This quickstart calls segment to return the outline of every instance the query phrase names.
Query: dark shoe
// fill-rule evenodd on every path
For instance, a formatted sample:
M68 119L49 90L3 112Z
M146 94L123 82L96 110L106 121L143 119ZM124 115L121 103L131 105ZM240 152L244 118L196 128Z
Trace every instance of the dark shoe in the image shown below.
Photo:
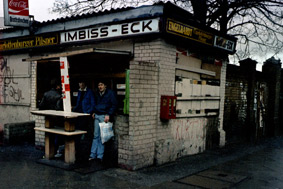
M98 158L97 158L94 160L98 163L102 163L104 161L102 159Z
M89 157L89 159L87 160L92 161L97 159L90 157Z

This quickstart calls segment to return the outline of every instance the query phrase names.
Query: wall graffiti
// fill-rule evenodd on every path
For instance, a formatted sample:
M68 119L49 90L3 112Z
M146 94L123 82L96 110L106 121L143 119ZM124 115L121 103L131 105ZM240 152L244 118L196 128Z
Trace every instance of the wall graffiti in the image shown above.
M205 127L207 124L207 119L203 118L193 118L189 119L179 119L174 121L172 129L173 129L173 133L172 131L175 140L204 140L205 138Z
M176 144L181 144L174 150L178 151L177 155L178 157L191 154L196 154L204 151L205 150L206 138L206 132L208 120L207 118L189 118L187 119L177 119L173 121L172 128L172 134Z
M9 67L8 65L8 61L4 57L0 57L0 104L11 102L15 102L19 103L22 100L24 100L24 98L22 94L22 90L18 87L20 87L18 82L15 81L14 70Z

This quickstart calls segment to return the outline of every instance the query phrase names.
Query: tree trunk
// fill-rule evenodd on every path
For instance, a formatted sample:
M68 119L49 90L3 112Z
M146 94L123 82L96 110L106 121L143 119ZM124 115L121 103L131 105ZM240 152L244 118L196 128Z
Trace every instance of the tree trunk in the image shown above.
M226 34L227 34L227 30L228 18L227 16L228 12L228 1L226 0L222 0L222 3L220 7L221 11L220 24L219 22L220 26L220 32Z
M190 0L193 8L195 18L199 20L201 24L205 24L206 22L207 7L206 0Z

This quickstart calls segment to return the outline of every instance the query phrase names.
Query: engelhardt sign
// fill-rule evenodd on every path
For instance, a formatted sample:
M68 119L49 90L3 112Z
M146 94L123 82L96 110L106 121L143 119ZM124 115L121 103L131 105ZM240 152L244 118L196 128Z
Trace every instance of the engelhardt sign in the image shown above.
M7 26L14 26L29 27L29 7L28 0L4 0L4 24Z
M62 32L60 35L61 39L61 43L66 43L82 41L89 40L102 39L104 38L119 37L132 35L150 33L155 33L159 32L159 19L149 19L151 20L146 20L138 21L127 23L113 25L97 27L83 29L65 32Z
M184 24L185 23L178 22L172 19L168 18L167 20L166 27L166 32L175 35L192 40L208 45L225 50L233 53L235 51L236 41L230 40L227 39L199 29L195 27Z
M180 36L186 38L203 43L208 45L212 45L214 37L213 34L206 32L195 27L190 26L173 20L171 19L167 19L166 31L169 33Z

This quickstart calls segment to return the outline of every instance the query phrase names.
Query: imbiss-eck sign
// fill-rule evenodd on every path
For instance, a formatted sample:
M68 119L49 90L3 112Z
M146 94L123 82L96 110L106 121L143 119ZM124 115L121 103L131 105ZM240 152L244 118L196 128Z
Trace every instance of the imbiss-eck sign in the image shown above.
M4 0L4 24L7 26L14 26L29 27L29 7L28 0Z
M89 40L106 39L104 38L119 37L133 35L151 33L155 33L159 32L159 19L149 19L151 20L134 21L134 22L118 24L105 26L89 28L64 32L60 33L61 39L61 43L66 43L82 41Z

